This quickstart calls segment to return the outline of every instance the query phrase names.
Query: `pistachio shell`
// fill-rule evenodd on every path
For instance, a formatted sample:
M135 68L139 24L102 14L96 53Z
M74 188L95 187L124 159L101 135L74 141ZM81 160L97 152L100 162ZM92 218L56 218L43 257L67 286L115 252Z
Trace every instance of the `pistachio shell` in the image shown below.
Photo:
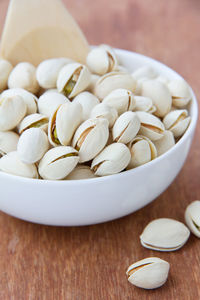
M167 86L164 84L156 80L146 80L142 83L141 94L141 95L147 97L151 98L156 108L156 110L155 114L159 117L163 117L170 111L172 103L172 98L169 90Z
M103 103L110 106L115 108L117 111L119 115L127 111L132 111L135 107L135 99L133 94L131 91L124 89L116 89L110 93L103 99Z
M52 88L56 88L56 84L58 76L59 73L63 66L64 66L67 64L72 63L72 60L67 58L52 58L44 61L39 64L36 71L36 77L39 84L42 88L48 89Z
M171 131L166 130L165 132L164 130L163 136L162 138L154 142L155 145L157 150L158 156L162 155L163 154L173 147L175 144L175 142L173 134Z
M193 201L190 205L187 206L185 213L185 219L186 223L190 230L196 237L200 238L200 202L199 200L195 200L197 201Z
M155 141L163 137L163 135L165 128L163 124L160 120L160 119L155 116L151 114L146 112L138 111L136 113L140 120L141 124L140 130L138 134L143 135L149 138L150 140Z
M90 116L90 114L93 108L100 103L97 97L90 93L86 91L77 95L73 100L73 102L76 102L81 104L82 108L82 117L83 121L87 120Z
M45 116L41 114L36 113L34 114L33 114L26 116L18 126L18 130L19 134L21 134L26 130L32 128L39 128L47 132L48 128L48 118Z
M144 247L150 249L160 251L174 251L180 249L187 241L189 237L190 233L190 232L186 226L182 223L178 221L171 219L165 218L162 218L154 220L147 225L144 230L140 237L141 243Z
M96 84L100 77L100 76L95 74L91 74L91 78L89 86L87 88L88 91L92 93L96 92L95 91L95 88Z
M85 179L94 178L96 177L90 168L91 167L89 167L85 165L79 165L67 176L66 180L78 180Z
M12 64L8 61L3 59L0 59L0 92L7 88L7 83L9 75L13 68Z
M99 79L96 84L95 91L96 96L101 100L107 96L108 94L117 89L126 89L131 91L134 92L136 88L136 82L130 74L125 72L110 72L99 78Z
M35 94L39 91L39 87L38 83L36 79L36 68L31 64L27 62L22 62L18 64L17 64L11 72L8 79L8 86L10 89L13 88L22 88L34 94Z
M155 257L151 257L139 261L135 263L130 266L129 267L126 273L128 277L128 281L132 284L138 287L146 289L153 289L161 287L166 281L167 280L170 267L169 263L165 261Z
M44 179L53 180L57 180L64 179L76 166L79 161L79 157L77 151L71 147L67 146L58 146L60 147L53 148L48 151L41 160L39 164L39 172L40 176Z
M106 144L108 139L109 133L108 125L109 125L107 120L103 118L96 118L92 119L89 119L85 121L85 122L81 124L75 133L72 144L75 149L79 151L80 163L88 161L92 159L104 148Z
M175 138L182 136L188 127L191 119L191 117L188 117L188 114L187 110L174 110L167 114L163 120L163 122L165 126L166 129L171 131L174 135Z
M65 66L60 70L57 81L57 88L59 92L62 92L70 99L86 89L89 86L91 78L91 75L87 67L81 64L77 63L72 63Z
M6 131L4 132L0 132L0 154L3 155L13 151L17 150L17 145L19 138L19 136L14 132L10 131Z
M113 127L112 132L113 136L113 140L114 142L118 142L126 144L130 142L135 137L138 132L140 128L140 121L136 113L129 111L124 113L116 120L116 121Z
M117 110L113 107L107 105L103 103L101 103L97 105L92 109L90 116L90 118L99 118L101 117L107 119L109 123L109 128L113 128L112 127L118 116Z
M19 158L17 151L13 151L15 152L10 152L4 156L0 159L0 170L6 173L12 174L18 176L32 178L38 178L38 175L36 166L33 164L26 164L22 162Z
M135 80L138 80L145 77L149 79L152 79L156 77L157 75L157 73L155 69L154 69L150 66L144 66L142 67L141 67L136 70L131 74Z
M187 84L185 80L181 79L176 79L169 82L168 87L170 91L172 98L173 104L175 107L182 108L186 106L190 101L192 97L189 85Z
M144 111L150 113L154 113L156 110L156 108L153 104L152 100L148 97L138 96L134 96L135 102L134 112L135 111Z
M127 146L121 143L114 143L109 145L97 156L96 156L92 162L91 169L94 171L95 175L102 176L110 175L118 173L124 170L130 162L131 156L130 152Z

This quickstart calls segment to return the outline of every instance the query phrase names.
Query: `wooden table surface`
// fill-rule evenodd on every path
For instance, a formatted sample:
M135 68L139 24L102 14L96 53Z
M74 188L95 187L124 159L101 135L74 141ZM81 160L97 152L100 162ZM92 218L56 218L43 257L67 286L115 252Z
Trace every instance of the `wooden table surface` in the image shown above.
M200 241L192 235L186 245L181 249L173 253L161 253L145 249L140 245L139 236L146 224L153 219L161 217L171 217L183 222L184 211L187 204L196 199L200 199L200 155L199 144L200 126L198 126L192 148L186 163L180 174L169 188L151 204L139 211L121 219L103 224L93 226L74 228L62 228L36 225L21 221L0 212L0 300L112 300L146 299L179 300L200 300ZM200 92L199 70L200 66L200 0L170 0L166 1L154 0L103 0L99 1L85 0L65 0L68 9L80 24L90 43L94 44L107 43L117 47L136 51L160 60L182 74L189 82L198 96ZM151 291L146 291L135 287L128 283L125 272L129 264L149 256L157 256L170 262L171 268L168 281L162 288ZM9 0L0 0L0 18L1 30Z

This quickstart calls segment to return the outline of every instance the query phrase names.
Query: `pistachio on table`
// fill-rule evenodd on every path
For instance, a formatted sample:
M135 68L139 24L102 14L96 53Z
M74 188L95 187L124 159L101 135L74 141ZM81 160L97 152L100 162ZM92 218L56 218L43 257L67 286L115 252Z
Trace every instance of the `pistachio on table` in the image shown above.
M190 204L187 207L185 213L185 219L186 223L190 230L196 237L200 238L200 202L199 200L195 200L197 201L194 201Z
M81 165L77 165L73 171L66 177L66 180L79 180L83 179L96 178L97 176L96 177L94 173L90 168L90 167L86 165L80 164Z
M163 154L173 147L175 145L175 141L174 136L172 132L168 130L165 130L163 133L163 137L161 139L154 141L154 145L155 145L157 151L157 155L159 156Z
M153 101L150 99L152 98L140 96L134 96L135 102L134 112L135 111L144 111L149 113L153 113L157 110L156 109L155 105L153 105Z
M175 138L182 136L188 127L191 119L189 115L188 117L188 111L184 109L185 110L174 110L170 112L164 117L163 122L166 129L169 130L173 133Z
M117 110L115 108L104 103L101 103L97 105L92 109L90 116L90 118L104 118L108 120L109 124L109 128L112 128L118 116Z
M84 121L90 118L90 114L93 108L100 103L97 97L92 94L89 92L85 91L80 93L73 99L73 103L75 103L76 102L81 104L82 108L82 120Z
M189 87L185 80L181 79L175 79L177 80L172 80L168 83L168 87L170 91L172 98L173 105L178 108L182 108L186 106L190 102L191 98L191 92Z
M39 128L45 131L46 133L48 130L48 123L49 121L47 117L41 114L37 113L33 114L31 114L25 117L18 126L18 130L19 134L21 134L26 130L32 128Z
M15 151L17 150L17 146L19 138L18 134L14 133L16 132L8 131L4 131L6 132L0 132L0 157L10 152Z

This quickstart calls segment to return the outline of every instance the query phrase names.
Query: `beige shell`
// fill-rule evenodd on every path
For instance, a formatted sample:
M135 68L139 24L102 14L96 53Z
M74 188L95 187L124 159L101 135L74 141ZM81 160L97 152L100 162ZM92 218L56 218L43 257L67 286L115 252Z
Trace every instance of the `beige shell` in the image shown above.
M163 154L173 147L175 144L175 140L172 132L167 130L165 132L164 130L163 136L162 138L154 142L155 145L157 150L158 156L162 155Z
M124 170L130 162L131 156L130 152L127 146L121 143L115 143L108 145L100 154L96 156L92 162L91 168L97 176L103 176L115 174L120 172Z
M96 118L92 119L89 119L82 123L75 133L72 144L75 149L79 151L80 161L80 163L84 162L89 161L95 157L105 146L107 142L109 134L109 132L108 125L109 125L107 120L103 118Z
M34 114L33 114L26 116L18 126L18 130L19 134L21 134L26 130L32 128L39 128L47 132L48 128L48 118L45 116L41 114L36 113Z
M150 140L155 141L163 137L163 135L165 128L163 124L160 120L160 119L155 116L151 114L146 112L138 111L136 113L140 120L141 124L140 130L138 134L143 135L149 138Z
M0 132L0 156L4 155L10 152L15 151L17 150L17 146L19 138L18 134L14 133L16 132L8 131L4 131L6 132Z
M94 94L95 90L95 88L96 84L100 77L100 76L95 74L91 74L91 78L89 86L87 88L88 91Z
M90 85L91 75L87 67L84 65L77 63L72 63L65 66L60 70L57 81L57 87L58 91L63 93L66 97L70 98L74 97L78 94L83 91Z
M90 93L86 91L77 95L73 100L74 104L76 102L81 104L82 108L82 117L83 121L89 119L90 115L91 112L94 107L100 103L97 97Z
M156 109L155 105L153 105L153 101L148 97L138 96L134 96L135 102L134 112L135 111L144 111L149 113L153 113L157 110Z
M157 157L157 152L156 148L154 144L151 140L146 137L138 135L133 140L128 146L129 146L131 154L131 159L127 169L131 169L139 166L149 162Z
M161 75L160 75L154 79L156 79L156 80L161 82L162 83L166 85L168 85L169 81L169 79Z
M195 200L197 201L194 201L187 206L185 213L185 219L186 223L190 230L196 237L200 238L200 202L199 200Z
M7 173L18 176L32 178L38 178L38 174L36 166L33 164L26 164L22 162L19 158L17 151L12 151L14 152L10 152L4 156L0 159L0 170L6 173Z
M175 138L177 138L183 135L187 128L188 128L191 118L192 117L188 116L188 111L186 110L174 110L172 111L166 115L163 121L164 124L166 129L171 131L174 135Z
M137 69L131 74L135 80L138 80L142 78L154 79L157 75L157 73L155 69L154 69L150 66L144 66L142 67L141 67Z
M133 139L137 134L140 128L140 121L136 113L130 111L123 113L116 121L112 130L113 137L113 141L122 143L127 144L131 141L133 140Z
M176 79L174 80L173 80L168 83L168 87L170 91L172 98L173 105L178 108L182 108L186 106L190 101L192 97L190 88L186 81L182 79Z
M190 235L190 232L186 226L182 223L178 221L171 219L165 218L162 218L151 221L146 227L140 237L141 243L144 247L150 249L160 251L174 251L180 249L187 241Z
M22 62L18 64L17 64L11 72L8 79L8 86L10 89L13 88L22 88L34 94L35 94L39 91L39 87L38 83L36 79L36 68L31 64L27 62Z
M164 117L171 109L172 102L172 98L169 90L167 86L161 82L160 82L156 80L146 80L142 82L141 95L147 97L151 98L156 108L156 112L154 113L159 117Z
M67 146L58 146L60 147L53 148L48 151L41 160L39 164L39 172L40 176L44 179L53 180L57 180L64 179L75 168L79 161L79 157L77 151L71 147Z
M117 89L126 89L131 91L134 92L136 88L136 82L130 74L125 72L110 72L99 78L99 79L96 84L95 91L96 96L101 100L105 98L108 94Z
M93 171L91 170L89 166L83 165L81 164L77 166L76 167L67 177L66 180L80 180L85 179L96 178L96 176L95 176Z
M133 94L130 90L124 89L116 89L110 93L104 98L102 103L103 103L112 107L116 109L118 113L118 115L120 115L125 112L128 111L132 111L135 107L135 99Z
M112 128L118 116L117 110L113 107L107 105L103 103L101 103L97 105L92 109L90 116L90 118L104 118L108 120L109 124L109 128Z
M13 68L12 64L8 61L3 59L0 59L0 92L1 92L5 89L7 88L8 76L9 78L10 72L11 72Z
M169 263L156 257L151 257L144 259L137 262L129 266L128 270L127 270L126 274L128 277L128 281L132 284L138 287L146 289L153 289L161 287L167 280L170 267Z

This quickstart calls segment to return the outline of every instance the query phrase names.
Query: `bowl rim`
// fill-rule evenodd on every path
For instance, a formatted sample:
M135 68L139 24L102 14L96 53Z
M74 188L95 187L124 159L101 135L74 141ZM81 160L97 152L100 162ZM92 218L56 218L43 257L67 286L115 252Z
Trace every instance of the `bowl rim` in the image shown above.
M142 169L149 168L161 160L166 158L172 154L184 142L195 130L197 122L198 116L198 106L197 99L193 90L190 85L192 95L192 99L193 103L192 102L193 110L192 108L193 114L189 126L184 134L181 138L173 147L163 154L151 161L145 164L132 169L123 171L119 173L100 177L91 178L76 180L52 180L36 179L19 176L7 173L0 171L0 177L8 177L8 179L15 179L16 181L20 181L26 183L30 183L43 185L43 184L47 185L48 184L57 186L64 185L68 186L69 185L80 185L84 184L93 183L100 184L101 182L118 179L122 177L130 176L131 174L135 174L138 172L142 172ZM163 63L155 59L136 52L123 49L114 48L115 51L120 54L130 55L134 54L140 58L147 59L151 65L155 63L161 67L167 68L169 71L174 73L178 77L184 79L181 75L174 70Z

